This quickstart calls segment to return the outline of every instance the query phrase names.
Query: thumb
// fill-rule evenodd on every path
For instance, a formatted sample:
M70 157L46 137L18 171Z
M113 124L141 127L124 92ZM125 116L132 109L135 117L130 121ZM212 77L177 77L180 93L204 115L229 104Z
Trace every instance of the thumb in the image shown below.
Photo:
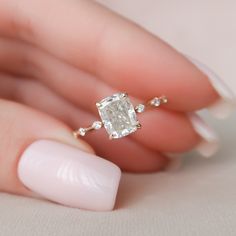
M0 99L0 190L6 192L34 197L39 196L67 206L99 211L113 210L121 173L119 168L111 162L95 156L90 146L83 141L74 139L69 128L59 121L45 114L19 104Z

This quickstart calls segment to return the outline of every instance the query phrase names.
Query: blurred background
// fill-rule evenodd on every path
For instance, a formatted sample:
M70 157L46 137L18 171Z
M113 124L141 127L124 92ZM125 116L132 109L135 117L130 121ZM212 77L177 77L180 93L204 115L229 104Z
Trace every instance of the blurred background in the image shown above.
M138 23L170 44L178 50L186 54L196 58L205 63L219 74L230 85L236 90L236 16L236 2L233 0L183 0L120 0L118 1L104 0L97 1L103 4Z

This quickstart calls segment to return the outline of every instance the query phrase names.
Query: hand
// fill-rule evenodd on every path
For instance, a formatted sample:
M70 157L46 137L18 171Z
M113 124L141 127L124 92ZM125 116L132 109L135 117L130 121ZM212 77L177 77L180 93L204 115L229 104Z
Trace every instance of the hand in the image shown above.
M202 154L208 155L213 153L217 139L212 131L195 115L187 114L217 103L224 96L231 94L223 84L217 87L214 76L208 77L183 56L158 38L131 22L91 1L81 0L33 0L1 0L0 5L0 70L1 74L0 101L0 152L0 190L7 192L28 196L41 197L69 206L95 210L109 210L113 208L120 178L120 169L135 172L157 171L165 168L169 161L167 153L182 153L197 147ZM145 101L155 96L166 95L170 102L162 109L148 111L139 116L143 128L131 136L110 142L103 130L95 132L84 139L75 140L70 131L81 126L85 126L98 119L95 102L118 91L125 91L135 99ZM101 158L95 157L94 150Z

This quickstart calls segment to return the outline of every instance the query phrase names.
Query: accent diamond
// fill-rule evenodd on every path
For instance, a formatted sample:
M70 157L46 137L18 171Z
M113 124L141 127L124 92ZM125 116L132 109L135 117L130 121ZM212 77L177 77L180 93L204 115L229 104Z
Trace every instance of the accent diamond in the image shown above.
M97 130L101 128L102 128L102 122L98 121L94 121L96 122L93 122L92 127L93 129Z
M80 128L78 131L79 135L81 136L85 136L86 132L86 129L84 128Z
M156 107L157 107L161 105L161 101L160 98L155 97L155 98L150 101L150 104Z
M135 108L136 112L141 113L145 111L145 105L143 104L138 104Z
M97 107L101 118L105 128L111 138L120 138L128 135L136 131L137 129L137 124L139 124L135 111L135 110L128 97L127 94L123 93L118 93L106 98L99 102Z

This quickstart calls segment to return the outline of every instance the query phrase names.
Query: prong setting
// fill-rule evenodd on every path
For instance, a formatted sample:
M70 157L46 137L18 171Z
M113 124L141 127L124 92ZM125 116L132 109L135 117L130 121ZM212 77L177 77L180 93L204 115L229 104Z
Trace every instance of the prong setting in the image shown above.
M166 96L163 96L159 99L161 99L163 105L164 104L168 103L168 98Z
M112 140L116 138L116 135L113 133L109 135L109 139Z
M141 129L142 127L143 126L139 123L136 125L137 129Z
M96 105L97 107L101 107L101 103L97 102Z
M126 93L122 93L122 97L124 98L128 97L128 94Z

